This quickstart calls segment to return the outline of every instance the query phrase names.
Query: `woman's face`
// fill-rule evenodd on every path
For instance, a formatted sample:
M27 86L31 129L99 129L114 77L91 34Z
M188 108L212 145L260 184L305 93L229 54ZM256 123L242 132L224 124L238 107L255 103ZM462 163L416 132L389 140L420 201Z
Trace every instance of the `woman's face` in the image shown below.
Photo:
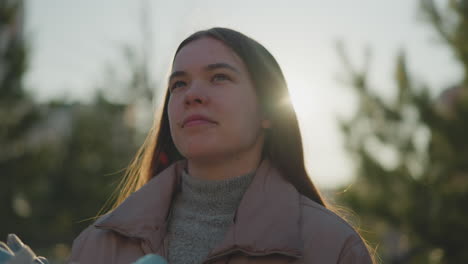
M168 104L168 113L172 138L179 152L189 160L210 161L215 161L225 158L236 158L245 153L261 150L263 145L263 129L269 126L268 120L263 120L253 84L242 60L229 48L219 41L214 39L205 37L191 42L182 48L175 58L171 75L169 81L169 88L171 92Z

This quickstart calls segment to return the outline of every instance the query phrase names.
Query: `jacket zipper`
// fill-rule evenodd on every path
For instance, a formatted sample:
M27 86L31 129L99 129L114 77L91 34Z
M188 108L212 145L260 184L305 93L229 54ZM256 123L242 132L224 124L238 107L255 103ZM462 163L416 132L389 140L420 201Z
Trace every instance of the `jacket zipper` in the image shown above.
M283 251L270 251L266 253L257 253L242 249L236 248L233 249L229 250L220 254L209 257L209 258L202 262L203 264L207 264L214 261L215 260L229 255L237 251L244 253L248 256L253 256L258 257L265 256L273 254L279 254L290 257L299 258L301 257L301 254L287 253Z
M167 260L168 258L168 235L166 234L163 240L162 247L163 247L162 250L163 257Z

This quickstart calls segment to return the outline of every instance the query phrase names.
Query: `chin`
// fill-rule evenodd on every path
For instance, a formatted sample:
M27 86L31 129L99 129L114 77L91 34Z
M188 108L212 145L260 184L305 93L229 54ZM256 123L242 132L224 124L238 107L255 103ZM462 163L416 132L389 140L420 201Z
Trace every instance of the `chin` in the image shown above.
M216 156L216 155L208 151L189 151L183 153L185 158L188 160L209 160Z
M187 160L200 161L211 161L215 160L219 158L226 152L219 149L208 148L204 145L203 148L198 148L192 147L181 152L183 155Z
M192 137L183 141L175 142L176 146L181 154L188 159L213 155L213 153L220 151L220 147L218 141L213 138L205 137L200 137L196 138Z

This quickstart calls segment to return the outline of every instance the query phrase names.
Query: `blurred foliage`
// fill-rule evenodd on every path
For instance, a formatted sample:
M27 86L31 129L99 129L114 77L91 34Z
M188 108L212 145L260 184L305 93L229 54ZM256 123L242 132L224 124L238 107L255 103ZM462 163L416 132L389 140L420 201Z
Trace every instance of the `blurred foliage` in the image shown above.
M395 68L396 96L389 99L378 94L368 80L368 62L362 71L352 66L342 46L338 49L348 74L348 85L352 87L358 100L358 108L351 119L340 121L346 140L346 147L355 159L357 165L356 182L345 191L339 198L360 216L364 236L377 250L383 263L468 263L468 245L466 237L468 233L468 28L468 0L443 1L447 6L439 7L431 0L421 0L421 13L427 23L433 27L446 47L453 51L455 60L463 67L463 76L437 96L432 96L429 87L417 81L410 74L403 51L397 56Z
M57 100L45 103L36 103L24 87L23 79L28 63L28 40L23 36L24 10L23 1L19 0L0 1L0 207L1 213L0 240L5 240L8 233L16 233L40 255L47 256L52 263L63 262L68 255L72 241L83 229L91 223L90 218L94 217L114 190L120 177L142 140L141 134L138 129L138 107L144 106L151 109L151 84L147 77L147 69L139 56L127 47L125 54L129 75L127 80L119 80L117 87L116 77L111 74L100 84L90 103L72 103L61 100Z

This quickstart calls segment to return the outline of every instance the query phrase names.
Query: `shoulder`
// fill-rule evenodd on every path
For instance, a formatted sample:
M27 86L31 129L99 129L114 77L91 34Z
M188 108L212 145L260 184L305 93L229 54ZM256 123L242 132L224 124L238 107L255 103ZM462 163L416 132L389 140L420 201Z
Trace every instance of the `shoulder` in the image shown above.
M342 218L330 210L304 196L301 195L300 199L301 217L301 227L304 246L304 252L306 259L317 261L324 261L333 260L333 263L372 263L368 250L363 240L353 227Z
M94 225L90 225L79 234L79 236L74 239L72 246L71 255L68 261L72 263L77 262L84 262L83 259L95 259L96 255L99 251L95 250L91 251L88 249L96 246L96 244L101 244L100 241L106 240L105 236L109 236L108 232L101 230L95 229Z
M348 235L357 234L353 227L343 219L335 213L321 205L302 195L301 194L299 201L302 214L302 223L304 227L311 232L317 233L318 236L322 232L329 235L332 234L337 237L348 236Z

